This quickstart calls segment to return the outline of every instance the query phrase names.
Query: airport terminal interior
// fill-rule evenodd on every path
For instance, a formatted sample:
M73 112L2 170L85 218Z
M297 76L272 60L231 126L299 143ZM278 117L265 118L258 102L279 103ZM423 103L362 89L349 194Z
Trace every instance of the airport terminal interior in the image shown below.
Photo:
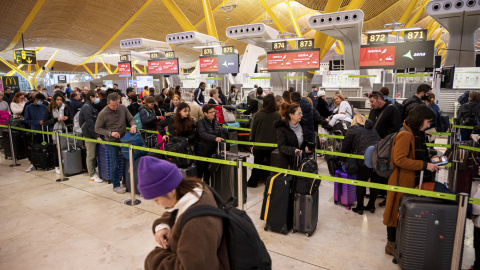
M0 0L0 228L0 269L438 269L480 269L480 175L480 0L41 0ZM208 215L191 218L212 223L180 227L180 216L195 211L195 204L215 204L207 186L215 190L227 206L216 210L231 215L229 220ZM251 221L243 216L241 237L232 237L234 207L246 212ZM215 224L224 226L220 239L216 240ZM188 181L196 183L190 190L184 191ZM201 180L208 185L198 190ZM162 216L162 223L151 225Z

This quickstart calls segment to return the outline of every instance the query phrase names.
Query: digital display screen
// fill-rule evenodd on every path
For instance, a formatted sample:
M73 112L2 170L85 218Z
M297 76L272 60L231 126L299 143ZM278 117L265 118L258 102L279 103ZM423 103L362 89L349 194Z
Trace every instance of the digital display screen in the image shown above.
M127 77L132 76L131 63L131 62L123 62L118 63L118 71L119 77Z
M179 73L179 67L178 60L176 57L175 59L155 60L149 60L148 63L148 74L150 75L154 75L158 74L163 75L178 75Z
M435 41L426 41L420 42L414 42L392 43L381 45L362 45L360 51L360 68L364 69L373 68L401 69L406 68L426 68L434 66L434 45Z
M237 73L239 72L239 58L238 54L226 54L224 55L219 55L218 58L218 74L222 74Z
M360 67L369 67L390 66L395 66L395 52L396 46L379 46L377 47L362 47L360 50Z
M218 71L218 57L216 56L200 56L199 62L200 68L200 73L202 74L213 73L217 73Z
M271 52L267 53L267 71L299 71L318 70L320 67L320 50L296 50L294 51Z

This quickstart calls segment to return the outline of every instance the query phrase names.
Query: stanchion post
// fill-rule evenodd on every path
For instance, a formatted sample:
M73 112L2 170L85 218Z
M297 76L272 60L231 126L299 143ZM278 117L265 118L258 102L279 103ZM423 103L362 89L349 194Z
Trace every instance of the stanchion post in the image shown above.
M456 228L454 244L452 256L451 269L454 270L459 270L461 266L463 245L464 239L465 228L467 209L469 199L469 195L465 193L460 193L458 196L458 211Z
M244 206L243 189L243 161L242 159L238 159L237 161L238 179L238 196L237 194L238 200L238 207L240 210L244 210Z
M11 153L13 162L14 163L9 166L12 167L18 166L21 165L16 163L16 158L14 150L13 140L12 136L12 132L10 123L8 123L8 127L9 137Z
M61 152L60 138L59 133L58 131L55 132L56 136L56 140L58 157L59 168L60 174L60 178L57 179L56 182L66 181L70 179L65 177L64 176L63 165L62 161Z
M135 198L136 194L135 176L134 167L134 162L132 145L130 145L129 148L129 158L130 184L130 188L131 198L123 202L128 205L133 206L137 205L141 203L141 201Z

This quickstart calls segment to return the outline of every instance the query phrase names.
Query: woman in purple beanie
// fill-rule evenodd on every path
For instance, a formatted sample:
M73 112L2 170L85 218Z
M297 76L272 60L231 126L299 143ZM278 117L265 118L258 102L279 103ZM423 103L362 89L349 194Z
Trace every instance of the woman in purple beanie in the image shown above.
M143 197L148 200L152 200L168 209L161 217L154 222L152 229L158 246L148 255L145 261L145 269L230 269L226 242L223 236L223 223L221 218L210 216L201 216L192 218L180 229L180 223L183 213L194 206L203 205L217 206L215 199L203 182L197 178L185 178L175 164L149 156L145 156L140 159L138 170L138 188Z

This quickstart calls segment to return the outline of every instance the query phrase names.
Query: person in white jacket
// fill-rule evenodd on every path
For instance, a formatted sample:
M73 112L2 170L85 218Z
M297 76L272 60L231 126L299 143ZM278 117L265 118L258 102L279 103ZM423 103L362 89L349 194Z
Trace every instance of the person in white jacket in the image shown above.
M18 119L23 119L23 113L25 105L27 102L25 99L25 93L21 92L17 92L14 97L10 105L10 108L13 114L13 118Z
M343 95L337 93L334 97L334 103L336 107L334 111L334 115L330 119L329 123L332 127L339 122L344 121L351 123L353 118L353 113L352 109L350 105Z
M474 239L473 244L475 251L475 260L474 265L469 269L480 270L480 205L474 204L472 204L472 214L475 216L474 221ZM478 199L480 199L480 185L477 185L477 190L473 198ZM480 170L479 168L479 172L480 174Z

